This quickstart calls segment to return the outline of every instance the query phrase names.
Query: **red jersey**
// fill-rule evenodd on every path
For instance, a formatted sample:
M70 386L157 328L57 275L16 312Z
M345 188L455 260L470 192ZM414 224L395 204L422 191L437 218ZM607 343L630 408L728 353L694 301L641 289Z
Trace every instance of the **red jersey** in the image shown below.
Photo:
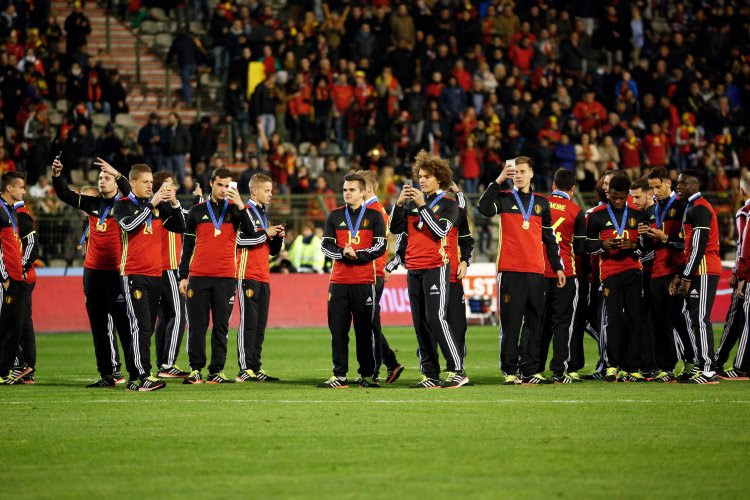
M29 211L24 202L20 202L13 205L17 215L18 225L18 231L22 244L22 263L23 269L26 274L26 283L31 284L36 282L36 273L34 263L38 257L39 253L36 235L33 225L33 220Z
M172 207L166 202L160 203L157 207L153 207L147 199L132 196L119 199L116 203L114 208L115 218L122 229L122 254L120 271L123 276L138 275L157 277L162 276L162 231L168 230L179 232L184 231L184 220L181 209Z
M719 234L717 217L710 203L699 192L689 197L683 221L684 244L684 251L686 262L682 274L684 278L691 278L696 275L716 275L721 274L722 268L719 250Z
M737 245L736 260L734 270L735 275L741 280L750 281L750 245L747 245L749 228L748 219L750 215L750 199L736 212L737 234L738 234Z
M566 277L573 277L576 273L576 254L582 254L586 236L586 225L584 212L577 204L571 201L566 192L554 192L548 199L551 214L552 226L559 248L560 256ZM549 263L548 258L545 253L545 278L555 278L556 274Z
M383 215L384 222L386 230L386 239L390 233L388 232L389 221L389 217L385 209L375 196L365 202L368 207L379 212ZM376 260L376 277L384 277L384 270L387 259L387 252L383 252L385 253Z
M684 265L685 258L683 249L684 243L681 236L682 221L685 209L686 202L677 198L673 192L670 198L658 202L647 210L650 226L664 231L668 239L666 243L652 239L654 248L654 255L651 276L655 278L667 276L673 276L680 273Z
M238 228L249 234L254 232L247 209L240 209L231 202L226 205L226 211L218 229L214 225L207 206L211 202L212 212L218 224L225 202L218 203L210 200L193 206L186 217L182 256L180 261L179 272L180 279L197 276L232 278L237 277L235 248Z
M640 261L641 251L638 244L640 240L637 229L639 223L646 223L646 216L644 212L631 207L626 207L628 212L623 224L624 209L620 210L612 208L613 217L609 215L608 204L603 204L590 211L587 222L587 236L586 249L591 254L599 256L599 279L603 281L611 276L630 270L642 270L642 265ZM636 243L636 247L632 249L617 249L606 251L601 242L612 239L627 239ZM623 223L622 232L620 235L615 227Z
M548 262L554 273L563 268L555 235L553 231L549 203L545 197L531 192L524 193L515 189L511 191L503 190L493 181L479 200L479 212L490 218L496 214L500 214L497 267L498 272L506 271L544 274ZM524 219L523 210L529 211L528 221ZM514 193L520 198L519 203ZM547 252L547 259L543 256Z
M386 247L386 229L383 216L379 211L363 204L355 210L345 205L330 212L325 222L322 244L322 252L333 260L333 265L330 277L330 284L374 284L376 277L376 259L385 253ZM349 245L354 249L357 255L357 260L352 260L343 256L343 249Z
M623 169L641 167L641 156L642 144L640 140L634 137L632 140L624 139L621 142L619 148L621 159L621 165Z
M270 257L276 255L280 252L283 242L282 237L269 238L266 230L269 226L268 218L264 207L250 200L247 205L249 216L255 232L248 234L240 229L237 234L237 247L236 256L237 278L241 280L252 280L266 283L270 283Z
M23 281L22 244L20 239L15 215L13 213L13 207L8 205L4 200L0 200L3 205L4 210L0 210L0 250L2 254L0 261L0 275L4 281L9 278L15 281Z
M470 265L473 250L474 241L471 234L466 211L466 203L463 194L459 192L455 195L459 210L458 222L452 227L447 236L446 249L449 258L450 266L450 282L454 283L462 281L457 278L460 262L465 262Z
M178 268L182 249L182 234L164 229L160 223L159 225L161 236L162 266L162 271L175 270Z
M668 161L668 137L664 134L660 134L656 135L650 134L645 137L645 152L651 167L662 166L667 165Z
M411 201L402 206L394 205L391 215L390 226L391 233L396 234L406 233L408 240L405 255L405 263L407 270L414 270L431 269L441 267L449 263L446 247L448 233L458 220L458 207L455 201L446 197L444 192L438 191L425 198L425 206L418 207Z

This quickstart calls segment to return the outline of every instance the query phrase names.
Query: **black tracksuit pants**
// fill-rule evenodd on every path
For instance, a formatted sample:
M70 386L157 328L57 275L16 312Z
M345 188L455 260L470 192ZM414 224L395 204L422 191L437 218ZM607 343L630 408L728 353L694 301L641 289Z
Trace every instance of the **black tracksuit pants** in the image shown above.
M338 377L346 377L348 370L348 355L349 331L353 320L356 342L356 354L359 366L358 373L363 377L377 377L381 361L381 351L380 338L373 329L373 320L375 309L375 288L373 284L344 284L330 283L327 309L328 313L328 324L331 336L333 374Z
M542 318L546 296L546 285L544 275L535 273L515 272L503 271L498 274L498 279L500 322L500 369L504 375L516 375L520 372L524 377L538 373L542 322Z
M447 264L441 267L417 270L409 270L407 274L407 282L413 322L418 342L418 355L421 373L430 378L435 379L439 377L440 367L436 344L438 344L446 361L446 370L452 372L463 371L463 353L456 344L455 337L447 320L447 312L450 295L449 279L451 267Z
M731 350L735 342L739 341L737 352L733 364L733 368L745 372L750 371L750 353L748 353L748 338L750 335L750 324L747 322L750 317L750 283L746 283L744 291L745 296L741 297L733 296L722 341L716 353L716 368L721 369L728 359Z
M669 285L673 276L664 276L651 279L648 285L650 293L647 301L650 311L650 316L654 338L654 349L656 366L659 370L668 371L674 370L678 359L678 351L682 352L683 359L693 363L694 355L682 310L683 298L679 296L669 295ZM678 345L683 347L678 350Z
M120 362L115 329L122 345L126 368L129 373L135 373L132 350L132 336L122 278L118 271L109 271L88 269L84 268L83 275L83 285L87 312L91 328L98 373L102 376L109 376L120 369Z
M651 301L651 292L650 288L651 274L650 270L644 268L642 275L642 288L644 321L641 322L641 361L639 364L640 369L645 372L649 372L660 368L656 358L656 333L653 328L652 312L650 307Z
M545 278L546 284L546 298L544 310L544 317L541 340L538 372L544 372L550 344L553 343L553 354L550 364L550 369L555 375L570 371L571 353L573 349L572 344L575 331L575 321L579 300L578 281L573 277L568 277L563 288L557 288L557 278ZM581 342L583 332L581 331Z
M270 287L269 283L246 279L238 281L240 320L237 341L239 370L250 370L257 371L261 369L261 357L262 349L268 317L270 301Z
M187 321L187 315L185 299L179 290L178 270L164 270L162 274L162 282L161 295L158 312L158 317L155 329L156 357L158 369L169 368L175 365L183 338L185 328Z
M455 282L450 282L450 294L448 304L447 319L454 337L455 344L458 351L461 355L462 360L465 360L466 350L466 344L465 342L467 330L467 324L465 295L462 280Z
M642 281L642 272L638 270L627 270L610 276L603 281L603 293L606 312L606 326L603 330L606 348L607 362L609 367L617 367L627 372L637 371L642 360L642 329L644 317L643 310Z
M36 283L24 283L27 289L28 305L27 311L24 316L24 322L18 348L15 364L21 367L24 363L35 369L36 361L36 351L35 332L33 324L32 311L32 293Z
M719 281L719 275L697 275L692 280L688 297L683 300L683 313L685 317L692 347L696 354L695 363L698 369L705 372L714 371L714 338L710 316Z
M162 285L161 276L129 275L122 278L130 322L134 370L130 372L130 380L143 379L151 375L151 339L158 312L159 303L161 296Z
M206 334L210 319L214 320L211 339L211 360L208 369L211 374L223 371L226 359L229 323L235 299L236 283L235 278L213 277L199 277L189 277L187 305L188 315L191 324L188 342L189 363L193 370L202 370L206 365L207 360L206 351Z
M583 368L585 364L585 358L583 341L585 333L587 329L587 319L590 283L586 279L576 278L571 279L575 280L578 291L577 296L577 302L573 317L573 333L571 337L569 352L570 357L567 370L569 372L577 372ZM596 339L598 343L598 334Z
M8 376L13 367L24 326L26 315L28 311L29 290L25 282L21 281L10 280L7 290L0 284L0 296L2 300L0 308L0 377Z
M376 277L375 290L375 315L373 323L373 327L376 335L380 337L382 357L382 361L386 368L391 369L395 368L400 363L398 363L395 352L391 349L382 331L380 315L380 302L383 292L385 283L383 277Z

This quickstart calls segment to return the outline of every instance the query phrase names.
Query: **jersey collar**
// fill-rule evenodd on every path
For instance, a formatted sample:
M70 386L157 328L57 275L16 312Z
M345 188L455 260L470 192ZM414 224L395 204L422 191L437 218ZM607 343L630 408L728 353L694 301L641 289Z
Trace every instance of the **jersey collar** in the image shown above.
M702 194L700 191L692 195L688 198L688 202L692 202L703 195Z

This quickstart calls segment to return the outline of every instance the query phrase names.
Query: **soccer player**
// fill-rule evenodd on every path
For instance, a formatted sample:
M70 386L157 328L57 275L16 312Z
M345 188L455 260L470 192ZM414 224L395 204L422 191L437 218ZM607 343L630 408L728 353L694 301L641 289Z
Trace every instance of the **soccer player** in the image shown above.
M504 377L503 385L530 384L549 384L554 382L539 372L539 358L546 287L545 276L545 254L557 280L556 287L563 288L566 284L566 278L551 220L549 203L544 197L536 195L531 188L531 181L534 175L530 158L522 156L506 162L504 169L495 181L490 183L479 201L479 212L489 218L499 213L499 246L497 264L500 313L500 369ZM501 185L510 178L514 185L512 190L502 190Z
M458 349L454 335L447 320L447 307L449 300L450 262L445 248L448 234L458 219L458 207L456 202L445 196L445 191L452 182L451 170L446 160L422 150L416 155L413 174L418 177L420 188L416 190L410 183L404 186L392 210L389 229L392 234L406 233L408 240L405 252L405 263L407 270L407 283L414 327L417 335L420 366L423 378L411 388L458 388L470 381L463 368L463 352ZM447 365L447 377L442 383L439 378L440 368L435 341L439 344Z
M353 320L356 342L356 352L359 365L359 376L354 383L366 388L376 388L381 387L376 380L381 361L381 351L380 338L374 330L376 261L386 250L386 229L382 214L364 204L366 184L364 178L357 174L348 174L344 180L343 190L345 205L331 211L326 219L321 251L334 262L331 272L328 296L328 323L331 337L333 376L317 386L321 388L347 388L349 330Z
M240 230L237 234L237 273L240 304L240 324L238 330L238 352L239 372L235 379L238 382L272 382L280 380L270 375L262 368L261 355L268 315L270 300L270 257L278 255L281 250L285 233L285 227L281 225L270 225L267 213L267 208L273 196L273 183L271 177L256 172L249 181L251 197L247 204L254 231L247 234Z
M0 360L0 385L11 385L23 383L18 379L12 378L11 374L24 326L25 316L28 311L28 288L25 282L26 277L23 267L22 246L17 222L13 207L16 202L22 201L25 193L25 181L22 173L10 171L2 174L0 182L0 277L2 284L0 291Z
M20 342L14 368L11 376L22 383L29 384L35 383L36 348L35 337L32 315L32 302L31 298L36 280L36 272L33 265L39 254L33 223L33 219L28 209L23 201L19 201L14 204L14 209L17 219L19 235L22 243L22 262L25 279L26 294L28 298L28 307L24 315L24 319Z
M642 287L644 308L643 309L647 321L641 322L642 330L641 334L642 345L641 349L642 359L639 366L644 377L648 380L655 378L659 373L655 352L655 341L651 318L649 285L651 278L654 255L653 246L648 251L644 251L640 258L642 269ZM650 218L653 212L652 208L655 204L652 190L648 183L648 177L641 177L632 182L630 193L633 206L646 214L646 222L639 226L639 234L643 235L648 231Z
M182 383L187 384L199 384L203 382L201 371L206 365L206 334L210 318L213 323L211 342L211 357L206 384L234 383L223 372L226 356L229 321L235 299L237 270L235 249L238 227L247 234L254 234L254 229L247 210L236 188L230 186L232 179L230 170L222 167L214 170L210 180L211 193L207 200L192 207L186 218L182 254L179 269L181 293L187 297L187 308L191 326L188 342L188 351L191 373Z
M136 164L131 167L129 174L131 193L115 202L114 216L122 231L123 246L121 264L121 272L132 338L133 366L130 372L127 390L143 392L158 390L167 387L164 382L151 375L151 337L157 316L162 287L162 236L159 230L154 231L154 224L161 225L164 229L180 233L184 231L185 223L181 208L175 197L175 189L163 183L159 191L153 192L153 176L150 167L144 164Z
M736 212L737 240L737 247L735 263L730 281L730 285L735 289L729 310L728 310L721 340L715 354L715 363L717 370L717 377L723 380L748 380L749 376L748 372L750 357L746 354L749 311L750 293L746 290L750 277L750 246L746 245L748 229L748 218L750 214L750 173L745 173L742 178L740 184L741 193L746 203ZM728 360L732 349L741 336L743 338L737 351L733 367L728 370L724 370L724 365Z
M638 224L646 221L645 213L627 204L631 182L625 176L615 176L610 181L607 194L608 203L593 210L588 216L586 249L588 253L599 256L599 272L607 317L606 328L602 329L608 364L604 378L608 383L620 380L633 382L646 382L638 368L641 361L641 324L643 320L642 285L642 268L639 258L642 253L642 242L638 232Z
M679 273L684 263L684 240L681 235L682 221L687 201L678 198L672 187L672 181L667 170L663 167L654 169L648 176L648 182L657 201L649 210L648 214L650 226L643 235L651 239L654 255L650 279L644 288L644 293L648 290L647 302L651 313L651 322L654 334L655 361L659 372L651 379L656 382L670 383L675 381L674 371L679 350L686 363L694 363L694 355L682 310L683 301L681 297L669 294L669 287L672 277Z
M562 168L555 172L551 195L548 199L553 230L557 241L566 279L563 287L558 287L558 279L545 253L545 268L546 296L540 354L539 372L544 372L550 342L553 342L553 355L550 364L554 382L566 384L583 382L577 372L569 369L569 364L573 351L582 350L576 345L583 342L583 331L575 337L574 322L578 306L579 294L579 282L575 275L575 265L576 255L583 255L585 251L586 225L584 212L571 198L575 190L576 181L575 174L566 169Z
M157 323L154 330L156 361L159 378L186 378L190 373L182 370L175 364L182 341L187 318L185 299L179 292L179 283L178 268L182 245L182 235L180 231L169 230L164 227L160 218L153 220L152 226L156 235L161 239L161 263L162 267L161 282L161 294L159 302ZM161 171L153 174L153 192L159 192L163 187L167 193L178 189L170 172ZM177 202L174 206L182 212L184 218L185 211Z
M386 384L391 384L397 380L405 368L399 363L394 352L390 347L382 331L380 315L380 303L388 273L386 273L385 268L387 256L385 251L383 255L376 260L375 305L375 314L373 322L373 327L376 334L380 337L383 363L386 367ZM365 205L379 212L383 215L385 227L388 228L388 215L381 203L378 201L376 193L378 188L378 176L375 172L368 170L361 170L356 173L363 177L366 185L365 198ZM386 239L388 236L388 231L386 228Z
M97 158L94 164L101 169L98 180L99 196L91 196L71 191L61 173L64 165L56 157L52 165L52 182L55 193L65 203L88 214L88 243L84 262L83 281L86 309L91 327L96 361L100 379L87 386L93 388L111 388L124 379L119 372L115 326L122 346L126 369L130 372L134 371L130 328L120 270L122 247L121 231L114 219L113 208L119 191L126 197L131 190L127 179L104 160Z
M677 195L682 199L687 201L682 227L685 244L684 253L686 261L679 275L674 276L670 284L670 293L684 296L683 310L695 355L695 366L686 371L686 375L693 372L689 379L680 378L680 382L695 384L718 384L714 366L714 342L710 315L722 268L719 253L718 221L713 208L700 192L700 181L697 173L687 169L679 175L677 182Z

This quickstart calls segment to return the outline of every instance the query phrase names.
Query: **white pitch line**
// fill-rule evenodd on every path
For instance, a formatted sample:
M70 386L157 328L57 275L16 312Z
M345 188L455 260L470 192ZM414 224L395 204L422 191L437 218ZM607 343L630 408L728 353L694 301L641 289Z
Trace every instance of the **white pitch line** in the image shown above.
M357 400L274 400L252 399L208 399L164 400L142 399L134 398L116 400L102 399L83 401L62 400L26 401L0 401L0 405L16 405L45 403L64 404L84 404L88 403L99 404L144 403L164 403L168 404L191 403L205 403L209 404L224 403L230 403L245 404L249 403L262 404L412 404L493 404L571 404L575 405L628 404L703 404L707 403L726 404L749 404L750 400L711 401L701 400L634 400L630 399L610 400L516 400L509 399L495 400L448 400L444 399L422 400L371 400L367 401Z

